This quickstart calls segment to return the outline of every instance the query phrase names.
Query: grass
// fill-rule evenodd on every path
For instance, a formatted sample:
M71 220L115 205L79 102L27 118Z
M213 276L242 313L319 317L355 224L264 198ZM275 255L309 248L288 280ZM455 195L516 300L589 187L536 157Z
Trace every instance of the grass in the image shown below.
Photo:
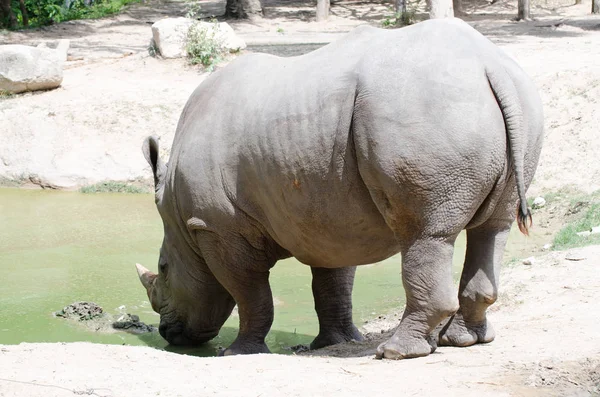
M581 236L577 235L578 232L589 231L593 227L600 226L600 202L596 201L588 206L583 215L577 220L567 225L560 230L555 237L553 243L553 250L563 250L571 248L581 247L589 245L600 244L600 234L594 234L587 236Z
M141 187L129 184L124 182L109 181L107 182L102 182L92 185L82 187L79 191L84 194L103 193L118 193L139 194L148 193L148 190Z
M0 99L5 99L13 97L15 94L9 91L4 90L0 90Z

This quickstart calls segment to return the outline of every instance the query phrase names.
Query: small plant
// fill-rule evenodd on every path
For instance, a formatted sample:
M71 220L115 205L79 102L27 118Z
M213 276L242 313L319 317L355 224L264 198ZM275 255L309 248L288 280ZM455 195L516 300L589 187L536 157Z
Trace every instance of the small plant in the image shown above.
M185 13L186 18L194 19L200 12L201 10L201 6L199 1L197 0L185 0L185 5L186 15Z
M87 186L80 188L80 192L85 194L98 193L121 193L138 194L147 193L146 189L133 185L123 182L110 181L106 182L102 182L92 185Z
M382 25L383 28L394 28L398 27L407 26L415 23L416 21L415 17L417 12L414 10L398 13L391 17L387 17L383 20Z
M276 31L278 32L276 33L282 34L286 33L285 32L283 28L279 27L278 27Z
M218 23L214 20L214 25L212 29L206 27L199 23L192 24L188 32L186 49L189 61L192 65L201 64L211 72L215 65L221 61L226 51L222 48L222 41L218 36Z
M151 38L148 46L147 49L149 56L154 57L156 57L159 53L158 49L155 42L153 38Z
M9 91L4 90L0 90L0 99L2 99L9 98L14 96L14 93L13 93Z

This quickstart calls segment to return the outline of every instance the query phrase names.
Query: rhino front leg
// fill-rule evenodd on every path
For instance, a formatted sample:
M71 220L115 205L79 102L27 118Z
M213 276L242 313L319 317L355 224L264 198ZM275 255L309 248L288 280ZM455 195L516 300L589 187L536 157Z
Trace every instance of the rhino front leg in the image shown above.
M506 227L499 229L486 227L486 225L467 231L467 248L465 262L460 282L459 295L460 309L439 332L439 345L466 347L478 343L489 343L496 337L492 326L486 317L486 309L496 301L498 292L499 269L510 229Z
M243 274L238 274L227 281L227 288L237 303L240 322L238 335L234 342L226 349L219 355L253 354L260 353L270 353L265 341L265 339L272 325L274 313L272 294L268 280L269 272L246 272Z
M319 333L310 346L312 350L352 340L360 341L364 339L353 323L352 316L352 292L356 267L349 267L332 269L312 267L312 288L315 304L315 308L319 321Z
M456 312L459 306L456 294L453 287L451 271L452 267L453 245L455 237L451 238L443 238L435 236L418 238L407 250L402 252L403 261L402 268L402 277L405 290L407 303L402 319L392 338L378 347L376 358L400 359L427 356L435 350L436 345L430 334L439 323Z

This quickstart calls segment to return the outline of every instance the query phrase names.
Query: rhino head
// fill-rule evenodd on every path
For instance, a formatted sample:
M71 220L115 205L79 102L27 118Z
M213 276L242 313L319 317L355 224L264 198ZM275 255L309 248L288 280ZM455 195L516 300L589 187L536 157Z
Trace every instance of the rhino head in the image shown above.
M211 272L198 249L190 246L196 239L186 227L186 220L177 215L173 207L173 198L175 193L171 188L168 178L168 168L160 158L158 142L155 137L148 137L143 144L143 154L153 170L155 187L155 201L164 226L164 236L158 263L158 274L153 273L141 265L136 265L139 278L145 288L153 310L160 315L159 333L172 345L195 345L203 343L215 337L230 314L235 304L233 298L217 280Z

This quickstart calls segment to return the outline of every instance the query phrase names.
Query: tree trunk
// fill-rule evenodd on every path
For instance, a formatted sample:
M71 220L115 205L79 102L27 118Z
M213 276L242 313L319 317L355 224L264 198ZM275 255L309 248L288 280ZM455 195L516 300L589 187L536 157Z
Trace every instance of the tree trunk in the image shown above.
M531 20L530 13L530 0L518 0L518 13L517 20Z
M322 22L327 20L328 19L330 4L330 0L317 0L316 18L317 22Z
M227 0L226 5L226 17L231 18L244 19L254 17L262 17L263 13L262 6L260 0Z
M592 0L592 14L600 14L600 0Z
M453 6L454 14L457 15L462 15L463 13L462 4L462 0L453 0Z
M11 4L11 0L0 0L0 7L2 14L3 21L9 29L17 29L17 19L12 11Z
M407 0L396 0L395 5L396 10L396 14L404 15L407 11Z
M26 28L29 25L28 16L27 10L25 5L24 0L19 0L21 13L23 22L23 24Z
M429 19L443 18L454 17L453 4L453 0L428 0L427 3L429 10Z

